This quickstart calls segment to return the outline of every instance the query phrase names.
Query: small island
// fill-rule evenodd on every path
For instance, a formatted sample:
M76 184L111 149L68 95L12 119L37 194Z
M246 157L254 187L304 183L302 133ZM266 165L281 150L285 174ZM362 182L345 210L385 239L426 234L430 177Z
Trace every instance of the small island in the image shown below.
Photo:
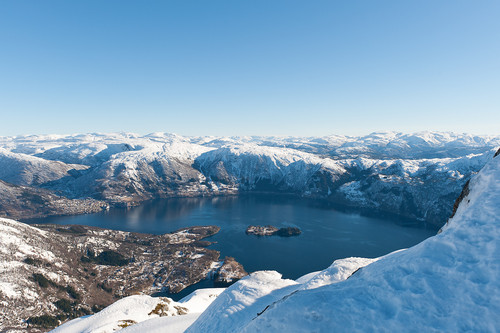
M266 226L258 226L250 225L246 230L246 234L250 235L265 236L271 236L276 235L282 237L286 237L297 236L301 234L301 230L296 227L284 227L279 229L276 227L270 225Z

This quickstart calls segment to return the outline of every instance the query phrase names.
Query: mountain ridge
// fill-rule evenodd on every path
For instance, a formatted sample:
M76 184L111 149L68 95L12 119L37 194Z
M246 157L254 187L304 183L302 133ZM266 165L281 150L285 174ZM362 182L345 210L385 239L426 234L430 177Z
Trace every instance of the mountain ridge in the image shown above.
M359 137L333 136L316 138L282 137L186 137L165 133L154 133L143 136L129 133L0 137L0 179L7 184L24 186L26 191L40 191L66 199L64 203L45 214L65 214L65 206L75 206L69 213L89 212L81 200L93 200L100 203L91 211L98 211L97 207L130 206L151 199L188 196L232 195L244 192L261 191L276 193L289 193L352 207L395 214L406 218L422 220L440 227L451 213L450 203L457 197L466 181L482 167L500 145L500 136L486 136L433 132L410 134L383 132ZM4 217L27 218L34 207L22 208L13 200L0 199L0 212L17 212L15 216L3 213ZM15 192L9 192L10 197L20 198ZM41 201L48 206L50 201L48 197ZM4 192L15 187L5 186Z

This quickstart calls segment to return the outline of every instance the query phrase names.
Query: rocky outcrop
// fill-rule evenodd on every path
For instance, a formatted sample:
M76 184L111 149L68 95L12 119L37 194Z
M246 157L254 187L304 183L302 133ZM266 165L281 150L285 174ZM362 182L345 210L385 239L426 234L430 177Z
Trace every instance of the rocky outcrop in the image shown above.
M248 226L246 230L246 234L250 235L263 236L270 236L275 234L278 230L279 229L275 227L270 225L266 226L258 226L250 225L252 226Z
M263 236L274 236L274 235L282 237L286 237L297 236L301 234L301 230L296 227L286 227L278 228L270 225L266 226L258 226L250 225L246 230L246 234L250 235Z
M248 274L244 269L242 265L236 261L233 257L225 257L225 258L220 268L217 269L215 276L215 286L227 286L237 281L242 278Z
M461 193L460 194L455 201L453 206L453 210L451 215L450 218L454 217L458 208L460 204L467 195L469 195L470 191L469 185L470 181L467 181L464 186Z

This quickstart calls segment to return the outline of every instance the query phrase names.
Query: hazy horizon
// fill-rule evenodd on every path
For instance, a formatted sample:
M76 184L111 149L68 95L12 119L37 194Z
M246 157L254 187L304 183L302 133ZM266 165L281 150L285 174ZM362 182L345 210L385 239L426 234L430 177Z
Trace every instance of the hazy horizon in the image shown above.
M244 134L238 135L209 135L211 134L203 135L185 135L181 133L163 131L143 132L121 131L98 132L96 131L91 132L57 133L29 133L14 135L0 135L0 137L18 137L41 136L68 136L91 135L102 135L123 134L136 135L142 137L157 134L163 134L176 135L189 138L198 137L220 137L235 138L239 137L243 138L246 137L293 138L310 138L317 137L317 138L333 136L340 136L356 138L357 137L363 137L378 134L390 133L406 135L416 135L426 133L437 133L459 135L470 135L484 137L489 137L500 136L500 134L495 133L491 134L451 131L434 131L426 130L410 132L390 130L379 130L366 133L362 133L357 135L353 135L340 133L332 133L324 135L271 135Z

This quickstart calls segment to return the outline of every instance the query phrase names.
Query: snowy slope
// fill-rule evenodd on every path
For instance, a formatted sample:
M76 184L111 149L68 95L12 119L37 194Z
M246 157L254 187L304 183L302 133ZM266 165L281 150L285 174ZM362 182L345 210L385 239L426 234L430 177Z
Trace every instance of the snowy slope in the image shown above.
M13 220L0 218L0 331L10 326L18 327L19 318L27 318L31 315L50 311L54 306L44 290L31 278L33 273L42 274L59 283L75 285L80 282L75 279L68 272L69 268L61 257L61 238L47 232ZM44 264L35 266L26 262L25 258L30 258L34 261Z
M65 177L72 177L72 173L87 169L88 167L84 165L74 164L68 164L58 161L47 160L26 154L14 153L0 147L0 179L16 185L42 185L48 182L56 180Z
M51 331L54 333L79 333L90 332L110 333L120 329L123 332L182 332L195 321L198 317L217 297L224 289L222 288L210 288L196 291L190 295L177 302L165 297L160 297L156 298L145 295L137 295L124 298L116 302L94 315L75 319L68 322Z
M339 161L347 171L349 178L339 186L337 190L332 193L330 200L359 208L361 207L420 219L436 225L442 225L451 212L453 202L470 176L481 169L494 153L494 149L484 154L471 154L460 158L419 159L411 160L407 159L379 160L360 158L353 160L345 160Z
M198 168L208 177L215 181L226 184L241 184L244 189L254 189L259 187L259 182L264 182L268 186L280 186L284 189L291 189L299 191L304 191L311 177L322 169L327 170L332 176L332 181L338 180L339 176L345 173L345 169L337 162L329 159L291 149L260 146L253 144L238 144L223 147L203 154L196 159Z

